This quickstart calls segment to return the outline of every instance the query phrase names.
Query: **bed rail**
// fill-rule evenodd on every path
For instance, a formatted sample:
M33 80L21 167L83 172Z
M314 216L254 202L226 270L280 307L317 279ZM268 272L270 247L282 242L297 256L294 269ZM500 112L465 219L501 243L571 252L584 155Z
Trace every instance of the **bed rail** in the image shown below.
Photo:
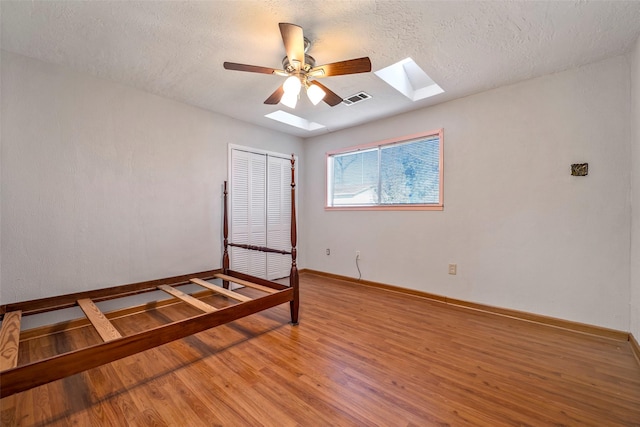
M267 247L251 245L243 244L228 243L228 246L241 248L251 250L263 252L283 254L288 255L286 254L291 254L291 251L282 250L269 248Z
M7 304L0 306L0 320L7 313L15 311L22 311L23 316L38 314L77 306L77 301L81 299L90 299L95 302L100 302L134 295L148 292L157 291L158 286L163 285L180 286L189 284L192 277L198 277L205 280L215 279L215 274L220 273L221 269L215 269L191 274L129 284L56 296Z

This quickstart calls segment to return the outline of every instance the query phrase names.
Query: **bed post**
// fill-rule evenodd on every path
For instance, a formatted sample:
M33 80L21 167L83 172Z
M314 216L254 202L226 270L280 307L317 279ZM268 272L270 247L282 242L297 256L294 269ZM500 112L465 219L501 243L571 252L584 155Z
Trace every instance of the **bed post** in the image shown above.
M227 182L225 179L224 183L223 200L224 209L223 220L223 241L224 247L222 264L223 274L228 275L229 269L228 239L228 197ZM223 286L225 289L229 289L229 281L223 281Z
M293 153L291 156L291 236L291 252L292 262L289 280L290 282L290 286L293 290L293 299L290 303L291 321L291 325L298 325L299 297L299 278L296 260L297 256L297 252L296 248L297 242L296 208L295 177L295 157Z

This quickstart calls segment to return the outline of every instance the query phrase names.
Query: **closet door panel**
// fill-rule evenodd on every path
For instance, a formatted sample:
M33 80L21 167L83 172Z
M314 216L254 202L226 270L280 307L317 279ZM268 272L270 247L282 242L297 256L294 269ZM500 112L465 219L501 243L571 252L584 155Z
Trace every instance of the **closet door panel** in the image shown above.
M268 175L267 179L268 187L267 210L267 243L270 248L291 251L290 235L290 213L291 209L290 192L290 160L277 157L269 156L267 162ZM290 255L272 254L267 254L267 278L271 280L289 276L291 260Z
M266 159L264 155L238 150L232 150L231 159L232 163L231 168L231 225L230 240L234 243L265 246L267 237L265 209L266 199ZM266 253L235 248L231 248L231 268L236 270L260 277L266 277Z

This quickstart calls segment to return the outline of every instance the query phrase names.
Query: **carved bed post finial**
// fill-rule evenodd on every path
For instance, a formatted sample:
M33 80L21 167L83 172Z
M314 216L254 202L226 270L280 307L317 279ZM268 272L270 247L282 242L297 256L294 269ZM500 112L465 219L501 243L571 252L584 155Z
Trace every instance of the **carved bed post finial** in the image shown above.
M297 244L296 206L295 179L295 156L293 153L291 156L291 236L291 253L292 261L289 281L294 294L293 299L290 303L291 319L292 325L298 325L299 298L299 281L297 265L297 252L296 248Z
M223 218L223 243L224 247L222 265L223 270L223 274L227 275L229 270L228 238L228 197L227 182L225 179L224 183L223 198L224 211ZM229 289L229 281L223 281L223 286L225 289Z

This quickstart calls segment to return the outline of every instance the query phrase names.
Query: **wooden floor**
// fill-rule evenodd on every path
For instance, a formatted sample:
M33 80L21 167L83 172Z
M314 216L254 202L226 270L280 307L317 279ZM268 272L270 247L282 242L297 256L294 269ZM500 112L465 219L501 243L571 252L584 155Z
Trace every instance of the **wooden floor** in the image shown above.
M200 334L1 400L1 426L59 425L98 426L316 426L339 425L368 426L547 426L640 426L640 367L633 357L629 343L600 338L451 306L415 297L305 274L301 278L300 326L289 326L289 306L281 306ZM87 327L65 333L21 342L21 363L99 341L98 335ZM123 335L193 314L193 309L181 303L155 311L113 321ZM223 296L205 299L218 307L229 303ZM251 296L251 290L240 291Z

